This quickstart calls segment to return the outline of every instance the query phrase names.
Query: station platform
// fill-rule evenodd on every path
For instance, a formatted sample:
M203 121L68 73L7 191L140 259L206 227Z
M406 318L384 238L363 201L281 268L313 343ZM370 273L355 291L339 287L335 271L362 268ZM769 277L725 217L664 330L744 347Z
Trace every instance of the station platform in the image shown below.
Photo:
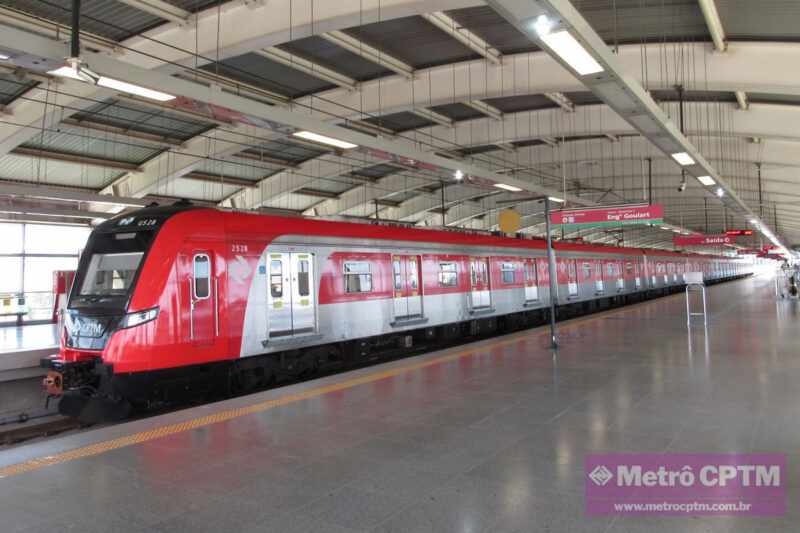
M38 324L40 325L8 326L0 327L0 382L23 379L43 375L44 371L39 366L39 360L58 349L58 326L54 324Z
M798 490L800 455L800 360L797 347L800 301L776 301L772 278L756 277L710 287L708 331L699 324L687 332L685 298L680 294L561 323L561 347L555 355L548 347L549 329L530 330L222 402L104 428L0 452L0 511L3 532L65 531L170 532L184 531L295 532L554 532L795 531L800 520ZM789 455L790 477L787 515L772 518L688 517L585 517L583 506L585 454L601 452L780 452Z

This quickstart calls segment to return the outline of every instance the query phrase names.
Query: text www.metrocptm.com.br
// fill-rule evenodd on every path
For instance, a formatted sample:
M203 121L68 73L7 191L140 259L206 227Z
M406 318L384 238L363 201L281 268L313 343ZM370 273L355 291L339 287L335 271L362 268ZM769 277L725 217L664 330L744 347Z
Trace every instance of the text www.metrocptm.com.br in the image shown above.
M613 504L614 511L620 513L633 512L631 513L646 512L680 512L689 514L693 513L748 512L751 510L752 504L740 501L735 503L681 502L682 503L669 502L627 503L617 503Z

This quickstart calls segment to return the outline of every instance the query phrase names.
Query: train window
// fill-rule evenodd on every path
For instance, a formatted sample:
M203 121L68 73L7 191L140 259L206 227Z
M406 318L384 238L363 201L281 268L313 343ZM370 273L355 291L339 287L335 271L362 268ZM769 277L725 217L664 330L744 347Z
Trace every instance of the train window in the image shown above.
M205 299L209 297L210 291L210 260L207 254L196 254L193 259L193 263L194 295L195 299Z
M372 276L369 262L348 262L344 264L345 290L348 293L360 293L372 291Z
M514 264L512 263L505 262L501 264L501 279L504 284L511 284L515 282L515 277Z
M537 279L537 266L535 261L531 261L526 263L525 276L527 282L531 285L536 285L538 280Z
M615 275L615 271L614 264L612 263L607 263L607 273L609 277L614 277Z
M458 284L457 271L457 267L456 263L450 262L439 263L439 285L443 287L456 287Z
M403 290L402 270L401 266L401 262L398 258L393 261L394 286L394 288L397 292Z
M298 260L298 279L297 277L298 284L298 292L299 296L309 296L309 260Z
M270 290L272 298L281 298L283 294L283 285L282 260L275 259L270 262Z
M407 264L409 270L408 275L410 289L414 290L418 289L418 272L416 259L411 258L408 262L408 266Z
M633 265L631 262L627 262L626 265L626 271L629 275L630 274L633 272Z
M591 264L587 262L583 263L583 267L584 277L585 280L591 279Z
M81 286L80 295L113 295L126 293L132 284L135 275L143 256L143 252L133 253L99 254L93 254L85 277Z

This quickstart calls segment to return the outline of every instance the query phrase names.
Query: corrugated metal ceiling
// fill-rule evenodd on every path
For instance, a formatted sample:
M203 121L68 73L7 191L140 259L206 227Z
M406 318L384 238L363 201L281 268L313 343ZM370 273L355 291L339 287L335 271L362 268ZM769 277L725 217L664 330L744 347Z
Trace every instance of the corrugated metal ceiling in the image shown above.
M83 0L81 8L81 25L83 30L100 36L119 41L140 33L165 22L163 19L113 0ZM0 0L0 4L69 26L71 21L72 0Z
M437 65L481 57L471 50L449 36L418 15L365 25L348 29L347 33L407 63L416 69L425 68Z
M483 117L484 115L478 111L464 104L458 103L451 104L447 104L431 107L432 110L449 118L455 121L469 120Z
M674 41L679 39L706 40L710 37L697 0L575 0L573 4L607 43L628 43L651 42L661 40ZM539 49L530 40L489 6L473 7L446 12L460 24L478 35L506 55Z
M0 74L0 105L7 105L12 102L22 94L38 85L38 82L27 80L20 80L10 74Z
M306 160L314 158L326 153L324 150L318 150L310 146L292 143L287 140L276 140L272 141L268 141L245 151L246 153L256 157L260 155L266 157L278 159L292 163L299 163Z
M161 109L114 99L110 99L94 105L81 112L72 115L73 120L87 120L111 126L183 140L187 140L211 128L213 124L193 120Z
M47 184L62 185L71 185L99 189L121 176L126 172L118 169L111 169L66 162L46 160L38 158L9 155L0 158L0 178Z
M732 40L771 40L794 41L800 40L800 2L793 0L715 0L722 24L726 32L727 37Z
M61 126L58 131L45 131L35 136L29 141L21 146L27 148L40 149L62 153L86 156L130 163L141 164L160 152L161 148L150 145L143 141L131 142L113 134L105 136L97 132L74 127L67 127Z
M280 48L360 81L365 81L392 73L388 70L382 67L334 44L320 37L315 36L294 41L279 46Z
M411 112L402 112L384 115L379 117L369 117L363 121L398 132L421 128L434 125L434 123Z
M270 60L257 54L249 53L222 61L218 63L211 63L200 67L204 70L215 73L289 97L294 98L336 87L330 83L298 71L290 67Z

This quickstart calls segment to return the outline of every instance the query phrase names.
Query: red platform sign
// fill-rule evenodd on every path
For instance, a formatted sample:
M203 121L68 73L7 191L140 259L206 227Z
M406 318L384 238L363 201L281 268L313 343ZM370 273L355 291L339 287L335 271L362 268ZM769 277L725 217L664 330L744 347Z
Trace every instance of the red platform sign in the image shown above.
M663 224L663 206L658 204L638 205L607 208L573 209L555 211L551 213L551 224L559 226L585 227L592 226L612 226L642 224Z
M740 229L736 230L728 230L724 233L729 236L749 236L753 235L753 230L747 229Z
M686 236L682 235L677 235L673 236L673 244L676 246L718 246L732 244L734 243L734 237L723 234L718 235L690 235Z

